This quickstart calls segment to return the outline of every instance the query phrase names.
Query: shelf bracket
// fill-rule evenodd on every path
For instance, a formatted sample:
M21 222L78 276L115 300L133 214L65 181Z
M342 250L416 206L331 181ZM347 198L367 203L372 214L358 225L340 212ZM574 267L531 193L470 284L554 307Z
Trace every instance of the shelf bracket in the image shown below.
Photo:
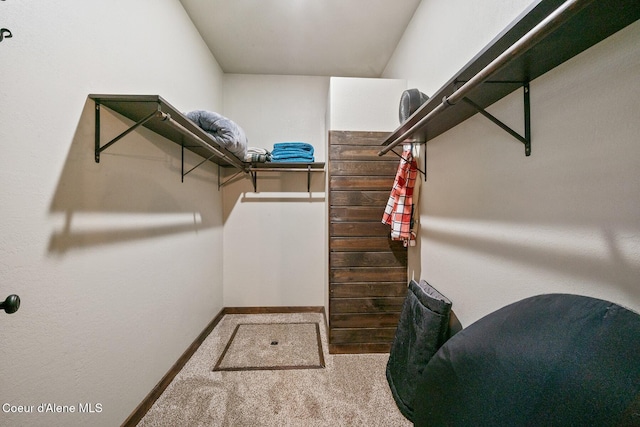
M243 173L247 173L243 170L238 171L230 177L225 180L226 181L221 182L220 171L220 167L218 164L218 190L233 180L239 175Z
M215 153L204 159L187 171L185 173L185 167L184 158L185 148L189 148L187 146L183 145L182 146L182 151L181 164L182 162L181 171L181 182L184 182L184 177L191 172L203 164L215 157L217 157ZM194 146L192 147L196 147L198 146Z
M298 167L300 168L290 167L292 168L284 167L249 167L249 173L250 173L253 186L253 190L257 193L257 176L259 172L275 172L279 173L288 172L307 172L307 192L311 193L311 178L312 172L324 172L324 169L314 169L311 164L307 164L306 168Z
M523 97L524 119L524 131L525 135L523 136L478 105L467 97L462 98L462 101L474 108L478 112L519 141L523 143L525 148L525 156L530 156L531 152L531 135L530 112L530 93L529 83L523 83ZM489 83L501 83L499 82L486 82ZM503 82L506 83L513 83L511 82Z
M254 193L257 193L257 172L252 170L253 171L250 171L252 183L253 185Z
M197 146L190 146L182 145L181 168L182 182L184 182L184 177L199 167L212 159L218 155L214 153L202 160L194 166L189 169L190 170L185 171L185 148L194 147L199 147ZM217 185L218 191L228 183L235 179L239 175L247 172L243 169L239 169L234 175L223 181L222 182L221 171L221 167L219 163L217 166Z
M101 135L100 134L100 120L101 104L96 101L95 110L95 162L100 163L100 153L127 135L131 132L151 119L155 117L164 117L159 105L155 111L154 111L140 120L120 134L102 146L100 144Z

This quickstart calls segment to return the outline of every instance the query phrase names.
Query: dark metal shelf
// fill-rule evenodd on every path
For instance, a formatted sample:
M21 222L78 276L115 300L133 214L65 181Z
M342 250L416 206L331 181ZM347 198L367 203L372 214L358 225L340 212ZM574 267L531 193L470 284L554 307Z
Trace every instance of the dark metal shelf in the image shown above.
M468 92L466 96L475 106L466 101L448 105L426 122L418 123L443 103L457 90L473 78L564 4L564 0L541 0L535 2L457 73L408 119L382 142L382 146L393 146L409 138L420 141L430 140L452 128L479 112L478 108L483 109L522 87L526 87L531 81L639 19L640 15L640 0L600 0L575 2L580 4L566 16L549 32L533 45L514 54L505 65L497 69L480 84Z
M96 108L95 139L95 161L100 162L100 153L141 125L177 144L195 153L204 159L190 170L184 171L184 150L182 157L182 178L200 165L207 161L213 162L222 167L234 167L238 169L238 173L251 174L255 192L257 185L256 181L258 172L308 172L307 187L309 192L311 172L323 172L325 164L320 162L310 163L297 163L289 162L260 164L244 162L215 141L209 134L191 121L178 110L158 95L118 95L90 94L89 97L95 101ZM129 128L106 143L101 143L100 112L103 106L135 122ZM230 180L221 183L219 178L219 188Z
M301 162L268 162L266 163L252 163L249 169L250 171L291 172L304 172L309 169L313 172L319 172L324 169L325 163L323 162L313 162L309 163Z
M112 141L100 147L100 141L99 114L101 106L105 106L137 123L125 132L132 130L139 124L191 151L206 159L225 167L234 166L247 172L248 164L242 161L218 143L203 130L188 119L178 110L158 95L101 95L91 94L88 96L96 102L96 162L99 162L99 155Z

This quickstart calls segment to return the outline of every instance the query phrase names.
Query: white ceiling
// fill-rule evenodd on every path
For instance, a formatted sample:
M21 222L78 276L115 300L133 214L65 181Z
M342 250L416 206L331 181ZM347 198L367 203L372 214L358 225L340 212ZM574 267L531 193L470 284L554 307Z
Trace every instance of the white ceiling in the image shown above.
M225 73L334 76L351 77L380 77L380 76L421 0L180 0L198 30Z

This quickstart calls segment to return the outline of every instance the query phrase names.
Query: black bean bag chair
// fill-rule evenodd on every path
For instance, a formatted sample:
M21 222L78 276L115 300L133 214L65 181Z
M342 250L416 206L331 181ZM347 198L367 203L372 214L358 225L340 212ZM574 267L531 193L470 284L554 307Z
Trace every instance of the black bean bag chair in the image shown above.
M593 426L640 425L640 315L611 302L578 295L550 294L532 297L512 304L490 314L467 327L447 341L430 360L418 380L413 405L415 426Z

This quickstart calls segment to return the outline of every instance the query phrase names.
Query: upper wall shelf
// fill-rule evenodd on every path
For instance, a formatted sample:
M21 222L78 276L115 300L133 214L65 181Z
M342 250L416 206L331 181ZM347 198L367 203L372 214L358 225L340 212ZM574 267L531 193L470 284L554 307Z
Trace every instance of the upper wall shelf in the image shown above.
M528 133L528 86L529 82L634 22L640 18L640 0L568 0L540 0L535 2L457 73L408 119L385 139L381 155L409 138L424 141L430 140L452 128L479 112L496 122L484 109L520 87L525 88L525 133ZM520 138L525 144L525 154L530 152L525 139L530 143L530 134Z
M89 97L95 101L95 161L100 162L100 153L141 125L181 146L183 150L182 161L182 178L206 161L211 161L223 167L234 167L238 169L238 173L251 174L254 190L257 191L257 172L307 172L307 187L310 192L310 177L312 172L323 172L325 164L321 162L309 163L252 163L244 162L215 141L209 134L195 124L170 104L158 95L104 95L90 94ZM103 144L101 140L100 113L102 105L126 117L134 122L129 128L109 141ZM188 149L204 159L186 172L184 166L184 149ZM219 183L219 188L234 178L237 174L223 183Z
M222 166L233 166L248 173L248 165L243 162L215 141L202 129L188 119L178 110L158 95L102 95L90 94L89 98L94 99L96 106L96 127L95 131L96 157L96 162L100 161L100 153L109 146L136 128L141 125L195 153ZM135 124L126 131L104 145L100 146L100 111L102 105L132 120Z

